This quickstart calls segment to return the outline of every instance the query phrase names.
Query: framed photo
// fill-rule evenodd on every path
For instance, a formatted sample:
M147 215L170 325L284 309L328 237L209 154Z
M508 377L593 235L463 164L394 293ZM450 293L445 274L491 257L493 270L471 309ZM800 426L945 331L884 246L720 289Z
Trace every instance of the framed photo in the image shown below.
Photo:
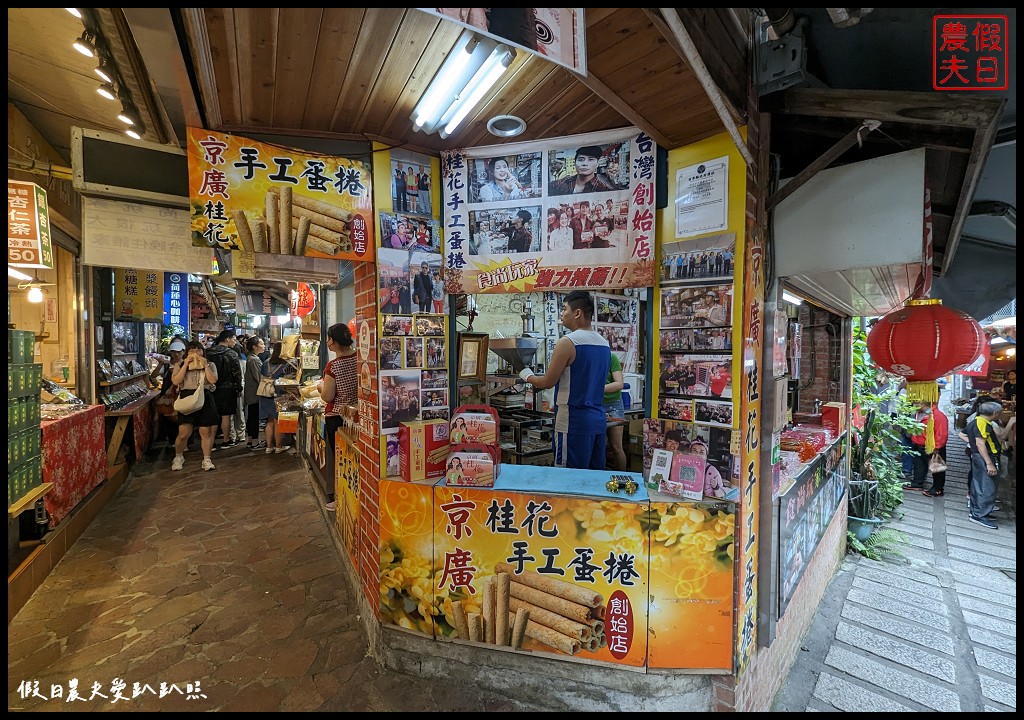
M421 378L421 387L423 390L434 389L448 389L448 370L423 370Z
M404 339L405 349L405 368L424 368L424 338L420 337L408 337Z
M384 316L383 331L383 335L388 336L410 336L414 334L413 316L394 315Z
M420 409L420 371L415 369L409 370L383 370L380 374L380 426L382 434L398 433L400 422L418 420Z
M663 288L661 292L661 319L660 324L662 328L694 328L727 327L731 324L732 312L732 284L694 287L677 287Z
M428 158L427 162L401 161L392 161L392 206L395 213L408 213L427 216L431 216L431 191L433 186ZM389 236L385 235L384 239L385 243Z
M417 315L415 319L415 332L417 336L426 336L443 337L444 333L444 316L424 315Z
M732 359L730 355L704 355L666 354L660 358L660 393L671 395L714 398L732 398L732 378L731 373Z
M421 391L421 406L424 408L435 408L448 407L448 392L444 389L438 390L427 390Z
M667 419L685 422L693 422L693 400L668 397L659 398L659 416Z
M447 365L446 361L445 340L443 337L428 337L426 340L426 368L445 368Z
M459 333L458 360L458 380L470 379L484 382L486 378L488 344L489 336L484 333Z
M403 365L402 338L382 338L380 341L380 370L394 370L401 369Z
M733 424L733 403L725 401L703 400L694 400L694 421L698 424L731 428Z

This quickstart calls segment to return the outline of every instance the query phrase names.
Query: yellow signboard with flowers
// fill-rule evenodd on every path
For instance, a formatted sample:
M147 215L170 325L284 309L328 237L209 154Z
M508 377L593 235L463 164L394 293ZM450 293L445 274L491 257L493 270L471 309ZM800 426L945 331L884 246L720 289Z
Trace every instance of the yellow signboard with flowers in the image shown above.
M311 154L300 150L256 141L245 137L189 127L187 149L193 245L256 253L291 256L359 260L370 259L374 243L371 166L368 162L336 156Z
M648 666L652 668L680 668L731 671L733 638L733 570L735 514L732 503L650 502L650 553Z
M652 503L645 498L568 496L486 488L437 486L385 480L380 485L381 527L381 623L450 640L472 642L550 656L637 667L729 670L732 651L733 505L721 503Z

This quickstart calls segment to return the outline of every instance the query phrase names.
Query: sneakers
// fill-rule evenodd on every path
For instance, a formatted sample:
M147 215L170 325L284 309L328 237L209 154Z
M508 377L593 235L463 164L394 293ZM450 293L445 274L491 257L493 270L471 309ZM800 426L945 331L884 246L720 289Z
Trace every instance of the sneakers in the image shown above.
M265 441L260 441L254 444L252 443L247 444L247 448L250 450L255 451L262 449L266 447Z
M326 502L325 508L326 510L331 511L335 511L337 507L337 505L336 501L332 501L327 503Z
M210 458L204 458L201 466L203 471L212 471L216 469L214 464Z
M930 489L928 490L924 490L922 494L928 497L940 497L944 495L944 491L941 490L937 491Z
M265 454L270 454L274 453L274 449L269 447L266 447L265 450Z
M171 471L179 471L183 469L184 463L184 455L177 455L173 460L171 466Z
M996 523L986 517L977 517L970 515L969 517L970 521L983 526L990 529L998 529Z
M273 451L277 454L279 454L289 450L291 446L290 445L286 445L277 448Z

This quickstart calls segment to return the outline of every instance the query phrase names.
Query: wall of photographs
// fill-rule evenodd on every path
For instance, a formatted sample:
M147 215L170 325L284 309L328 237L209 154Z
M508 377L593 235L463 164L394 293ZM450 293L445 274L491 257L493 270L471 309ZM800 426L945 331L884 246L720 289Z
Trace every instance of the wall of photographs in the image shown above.
M592 326L594 330L601 334L609 343L612 353L619 358L624 373L636 373L639 361L639 328L642 322L640 315L640 303L637 298L605 293L592 293L595 303ZM545 292L544 297L544 329L547 356L551 357L556 341L567 332L559 321L563 301L568 293Z
M704 497L738 500L738 451L734 442L734 398L738 396L733 380L734 364L733 341L735 234L730 233L662 244L658 298L657 365L657 420L646 420L644 432L644 472L648 474L654 448L661 448L692 455L705 455L706 463Z
M380 243L377 252L379 399L379 428L385 453L382 464L386 477L399 477L398 434L401 422L450 418L448 358L449 354L448 297L444 283L442 241L438 222L433 216L433 182L430 159L410 153L393 152L391 162L391 212L379 212Z

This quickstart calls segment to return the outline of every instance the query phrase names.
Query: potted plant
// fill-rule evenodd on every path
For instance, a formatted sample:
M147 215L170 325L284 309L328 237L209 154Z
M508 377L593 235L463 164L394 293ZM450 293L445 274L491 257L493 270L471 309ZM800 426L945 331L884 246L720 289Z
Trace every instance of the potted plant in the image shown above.
M851 476L849 492L849 526L855 537L862 542L901 504L903 480L902 454L904 450L903 437L921 432L923 425L915 419L913 406L900 393L900 379L887 373L872 362L867 352L866 332L855 328L853 336L853 397L854 415L851 448Z

